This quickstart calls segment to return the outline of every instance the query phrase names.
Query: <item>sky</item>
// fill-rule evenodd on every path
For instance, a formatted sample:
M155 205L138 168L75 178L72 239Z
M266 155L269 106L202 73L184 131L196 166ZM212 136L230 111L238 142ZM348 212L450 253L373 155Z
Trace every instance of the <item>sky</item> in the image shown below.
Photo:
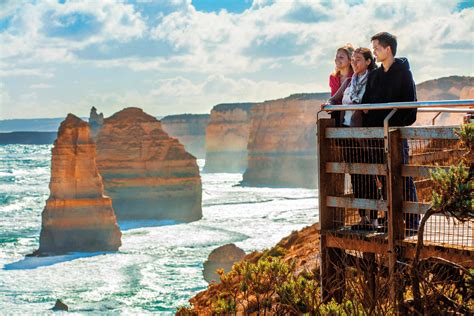
M93 105L107 117L126 107L136 106L155 116L184 113L208 113L218 103L257 102L284 97L296 93L329 91L328 76L333 69L335 50L346 43L371 48L370 37L379 31L387 31L398 36L398 56L408 57L416 83L451 75L474 76L474 0L263 0L126 0L52 1L0 0L0 119L64 117L69 113L87 117Z

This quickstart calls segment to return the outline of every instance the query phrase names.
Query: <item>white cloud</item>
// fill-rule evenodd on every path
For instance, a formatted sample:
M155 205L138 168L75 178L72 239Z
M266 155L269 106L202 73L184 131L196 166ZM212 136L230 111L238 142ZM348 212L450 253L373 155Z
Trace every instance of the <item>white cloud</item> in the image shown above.
M206 96L215 99L224 96L236 102L238 100L259 102L268 99L285 97L294 93L311 92L324 90L324 87L310 82L304 85L298 84L281 83L276 81L266 81L268 80L257 81L246 79L234 79L221 75L210 75L205 81L198 83L194 83L187 79L180 77L164 80L158 82L159 88L152 90L151 95L157 97L164 97L185 98L190 100L196 96ZM227 102L223 100L220 102Z
M142 36L146 30L146 26L139 13L135 11L133 5L110 0L101 1L68 1L63 4L53 1L41 1L37 3L27 3L17 2L17 10L12 10L11 25L0 34L2 46L1 58L20 56L27 61L47 62L54 61L58 62L65 61L71 61L72 51L99 42L112 39L123 41L133 38Z
M10 68L12 69L0 69L0 77L15 77L22 76L29 77L33 76L36 77L49 78L53 78L54 74L50 71L46 71L43 69L35 68L37 69L14 68Z
M38 84L34 84L30 85L30 89L46 89L51 88L54 86L44 83L40 83Z
M166 0L128 2L111 0L97 1L67 1L64 5L52 0L29 2L3 1L0 19L8 17L8 26L0 31L0 77L28 82L11 90L34 89L25 93L38 92L37 104L39 108L70 109L87 107L86 115L94 101L115 110L127 105L143 106L152 114L183 111L192 112L194 108L204 112L217 102L258 101L282 97L299 92L327 91L327 77L332 68L335 49L349 41L356 46L370 46L370 37L378 31L390 31L399 37L399 55L408 57L417 82L447 75L474 75L474 65L472 61L474 9L456 10L457 2L449 0L399 1L372 1L254 0L251 8L241 13L215 12L202 12L195 9L190 0ZM61 78L64 89L60 89L57 82L47 82L59 89L42 89L27 79L32 76L43 78ZM116 76L139 78L131 81L128 89L124 90ZM18 104L19 97L10 91L8 105ZM77 79L75 72L85 70L90 77ZM59 95L61 90L73 91L66 97ZM60 63L68 63L67 67L61 67Z

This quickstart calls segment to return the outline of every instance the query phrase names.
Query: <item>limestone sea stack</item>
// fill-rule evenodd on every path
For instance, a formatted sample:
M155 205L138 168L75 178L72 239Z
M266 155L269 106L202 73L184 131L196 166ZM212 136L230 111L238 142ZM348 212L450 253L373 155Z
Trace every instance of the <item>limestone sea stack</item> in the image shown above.
M91 130L91 135L94 140L95 140L98 133L103 123L104 117L103 113L98 114L96 108L92 106L90 113L89 119L89 123Z
M277 100L265 102L254 107L252 111L250 132L248 144L248 166L243 176L242 184L248 186L293 187L315 188L317 183L316 148L316 116L321 104L327 100L329 93L316 93L314 94L300 94Z
M210 173L221 172L240 173L244 172L247 166L247 146L250 123L250 112L255 103L238 103L230 104L218 104L211 110L210 121L206 130L206 158L204 171Z
M105 196L102 178L99 174L96 165L96 146L91 137L89 125L76 116L69 114L59 127L58 135L52 150L50 194L42 215L42 226L40 236L39 254L48 254L78 251L117 251L121 243L121 233L118 226L111 199Z
M195 157L185 151L184 146L175 138L170 137L167 133L163 131L161 123L154 117L145 113L140 108L127 108L105 119L97 139L97 162L99 171L104 180L106 194L112 197L114 209L119 220L161 220L166 219L189 222L202 218L201 197L201 179Z
M219 269L223 269L226 273L230 271L234 263L238 262L245 256L245 252L234 244L230 243L219 247L213 250L208 257L208 260L204 262L203 268L203 275L205 280L209 283L213 281L216 283L220 283L219 277L215 270Z
M210 118L210 114L184 114L180 115L169 115L160 120L165 133L166 131L170 136L175 137L183 144L186 150L197 158L204 159L206 151L205 146L205 142L206 128Z

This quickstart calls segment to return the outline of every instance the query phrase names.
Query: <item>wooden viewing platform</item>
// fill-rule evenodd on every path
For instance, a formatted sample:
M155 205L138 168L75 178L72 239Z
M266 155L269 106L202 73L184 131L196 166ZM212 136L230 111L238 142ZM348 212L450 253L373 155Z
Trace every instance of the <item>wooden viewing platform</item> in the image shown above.
M384 127L366 128L336 128L332 119L318 119L319 207L321 242L321 272L323 296L332 295L335 286L334 279L337 268L344 269L343 262L337 266L342 253L357 252L367 257L380 256L385 259L390 277L390 294L395 295L397 285L396 276L397 262L412 260L415 254L419 221L431 207L432 184L430 172L438 167L446 169L458 163L464 153L455 131L460 126L449 126L389 127L387 118ZM420 253L422 258L436 257L453 262L467 268L474 268L474 217L463 223L445 216L433 215L427 221L423 235L424 246ZM327 106L324 111L344 110L393 109L389 117L398 109L417 108L439 112L452 110L470 112L474 110L459 107L474 107L474 100L416 102L342 106ZM364 210L367 217L377 211L378 225L361 225L359 210Z

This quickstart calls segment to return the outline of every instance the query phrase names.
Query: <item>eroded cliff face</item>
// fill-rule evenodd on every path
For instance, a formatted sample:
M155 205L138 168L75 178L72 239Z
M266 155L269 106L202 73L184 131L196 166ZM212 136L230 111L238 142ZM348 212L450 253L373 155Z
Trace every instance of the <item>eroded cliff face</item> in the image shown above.
M204 170L207 172L244 172L247 166L247 145L249 133L250 121L250 111L255 104L253 103L239 103L237 104L223 104L217 105L211 110L210 121L206 130L206 160Z
M182 221L192 221L202 218L201 199L202 195L200 174L195 157L185 151L184 146L175 138L170 137L162 128L161 123L155 118L145 113L140 108L127 108L105 119L97 138L97 163L100 173L104 179L105 191L112 198L115 211L119 220L153 219L157 220L168 219Z
M243 176L242 184L250 186L291 187L298 187L315 188L317 183L316 146L316 116L321 104L327 99L328 94L308 94L296 95L283 99L265 102L254 107L251 116L251 124L248 145L248 166Z
M474 77L450 76L426 81L417 85L417 95L418 101L447 100L474 99ZM464 114L460 113L442 113L435 121L435 125L456 125L462 123ZM418 113L415 125L432 125L432 119L437 113Z
M58 133L52 152L50 194L42 215L42 226L40 236L40 246L38 252L41 254L60 253L75 251L112 251L117 250L121 244L121 233L118 226L111 199L104 196L104 189L102 179L98 172L96 165L96 146L91 137L89 125L76 116L69 114L61 124Z
M186 150L197 158L201 159L205 158L206 152L205 144L206 128L210 119L210 114L184 114L182 115L172 115L164 117L161 121L164 131L168 133L170 136L175 137L183 144Z

